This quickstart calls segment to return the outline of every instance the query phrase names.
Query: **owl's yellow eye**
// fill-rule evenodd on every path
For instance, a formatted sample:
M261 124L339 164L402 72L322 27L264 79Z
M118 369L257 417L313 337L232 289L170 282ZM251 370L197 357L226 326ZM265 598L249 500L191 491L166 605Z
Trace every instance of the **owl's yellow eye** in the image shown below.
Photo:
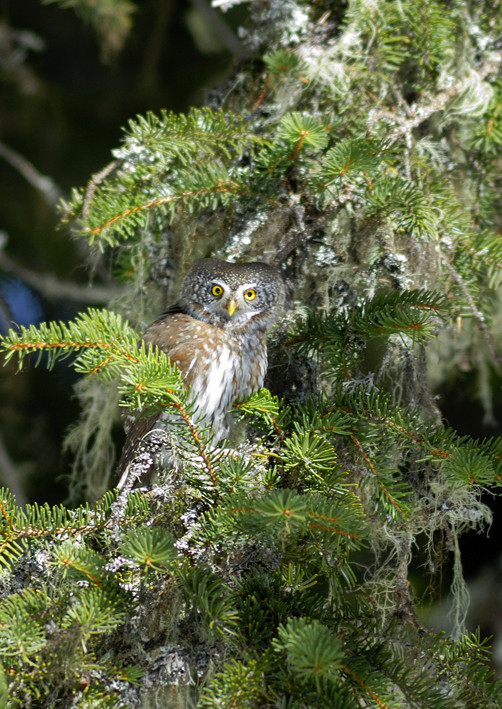
M215 284L215 285L212 286L211 292L213 296L220 297L223 293L223 288L220 286Z
M244 298L249 301L253 300L254 299L256 295L256 291L253 289L249 289L244 292Z

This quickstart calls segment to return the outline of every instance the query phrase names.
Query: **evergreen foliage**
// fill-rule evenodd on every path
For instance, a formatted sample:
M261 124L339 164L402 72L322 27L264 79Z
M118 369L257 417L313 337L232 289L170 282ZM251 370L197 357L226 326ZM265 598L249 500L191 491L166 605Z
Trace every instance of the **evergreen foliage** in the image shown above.
M454 338L457 321L473 321L469 343L499 364L496 322L502 257L500 240L501 50L502 15L499 2L357 0L334 4L274 0L266 10L255 7L247 42L255 59L241 67L243 77L220 95L218 106L191 109L186 115L150 114L131 120L112 162L62 207L65 218L130 285L130 295L102 310L90 310L68 323L48 323L12 331L1 341L6 360L51 366L65 356L77 372L87 377L81 391L88 458L105 457L94 404L104 391L119 392L121 408L148 412L171 409L178 465L152 490L108 492L109 468L97 501L74 507L38 505L20 509L7 489L0 496L0 550L2 597L0 601L0 693L8 707L132 707L136 706L394 708L452 709L502 706L502 683L488 669L486 641L464 629L468 600L457 539L468 528L483 532L492 514L481 498L485 489L498 496L502 478L502 441L461 436L442 422L427 380L427 356L442 338ZM233 260L275 260L291 283L293 304L285 326L273 335L270 385L234 407L249 429L247 440L218 449L207 431L194 428L183 383L164 355L138 344L140 328L153 316L152 289L175 293L177 275L196 257L209 254ZM413 587L412 566L423 563L434 582L434 569L446 561L451 567L451 633L436 632L420 616L421 589ZM77 476L95 482L94 462Z

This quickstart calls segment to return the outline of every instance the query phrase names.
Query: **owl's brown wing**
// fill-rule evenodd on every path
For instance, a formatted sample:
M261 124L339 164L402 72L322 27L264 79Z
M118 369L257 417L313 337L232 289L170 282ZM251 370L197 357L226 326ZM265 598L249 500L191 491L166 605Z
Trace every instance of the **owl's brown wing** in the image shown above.
M201 361L201 353L217 348L219 341L223 339L224 335L222 330L208 323L198 320L183 312L179 306L175 305L160 316L147 328L142 338L147 346L157 347L167 355L171 363L176 365L185 380L185 384L189 387L197 373L197 368ZM117 473L119 477L119 489L129 463L134 457L141 444L155 428L160 416L158 412L151 416L145 415L139 417L137 412L129 415L125 422L126 438L117 468Z
M185 313L168 311L150 325L145 332L142 338L147 346L157 346L169 357L171 364L175 364L189 387L197 371L197 366L207 354L216 351L221 344L225 342L225 331L209 323L196 319Z

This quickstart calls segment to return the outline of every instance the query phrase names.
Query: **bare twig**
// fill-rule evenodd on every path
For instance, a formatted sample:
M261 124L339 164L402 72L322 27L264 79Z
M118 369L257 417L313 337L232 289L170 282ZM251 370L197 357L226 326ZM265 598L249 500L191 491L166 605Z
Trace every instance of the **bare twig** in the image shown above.
M110 162L100 171L92 175L87 187L82 209L82 214L85 219L88 218L90 203L97 188L109 174L121 164L122 160L117 159Z
M0 141L0 156L22 175L24 179L42 194L46 203L52 208L57 204L62 194L61 190L51 178L39 172L34 165L21 155Z
M113 298L118 296L123 292L120 288L96 286L84 286L61 280L50 274L39 274L17 263L0 250L0 268L6 272L11 273L19 277L35 290L48 299L57 299L90 304L101 304L107 302Z

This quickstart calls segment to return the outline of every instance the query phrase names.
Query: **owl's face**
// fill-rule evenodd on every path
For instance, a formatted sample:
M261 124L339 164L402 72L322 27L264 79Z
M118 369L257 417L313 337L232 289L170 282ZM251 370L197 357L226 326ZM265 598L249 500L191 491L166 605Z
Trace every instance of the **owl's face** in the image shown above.
M214 259L203 259L196 262L185 276L181 285L179 303L194 317L222 327L236 327L255 324L265 328L277 318L285 299L285 284L277 270L266 264L257 262L236 264Z

